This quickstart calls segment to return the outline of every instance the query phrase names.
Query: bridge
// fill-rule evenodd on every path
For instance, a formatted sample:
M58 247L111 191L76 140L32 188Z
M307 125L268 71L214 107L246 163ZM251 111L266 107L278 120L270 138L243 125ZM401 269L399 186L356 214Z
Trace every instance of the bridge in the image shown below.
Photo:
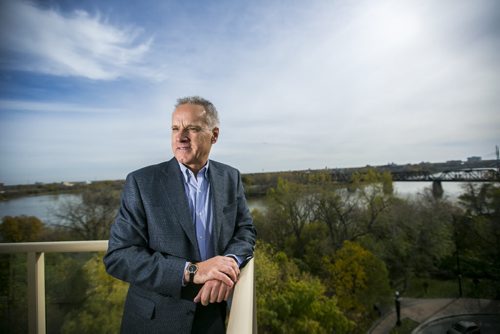
M395 171L391 172L393 181L414 181L437 182L500 182L500 175L499 171L493 168L484 169L466 169L450 170L434 173L427 171Z
M500 171L495 168L462 169L438 171L418 170L419 171L405 170L393 170L386 168L379 168L375 167L375 170L382 172L388 171L391 173L393 181L402 182L431 182L435 183L446 182L500 182ZM338 182L351 182L353 173L366 171L363 169L350 169L348 170L332 170L332 178Z

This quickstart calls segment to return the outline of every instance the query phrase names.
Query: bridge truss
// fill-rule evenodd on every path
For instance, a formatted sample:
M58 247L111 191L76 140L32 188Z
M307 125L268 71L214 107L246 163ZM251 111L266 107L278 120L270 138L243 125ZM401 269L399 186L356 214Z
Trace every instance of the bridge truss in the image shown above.
M391 172L393 181L405 181L448 182L500 182L500 173L497 169L489 168L487 169L452 170L444 171L436 173L432 173L427 171L411 171Z

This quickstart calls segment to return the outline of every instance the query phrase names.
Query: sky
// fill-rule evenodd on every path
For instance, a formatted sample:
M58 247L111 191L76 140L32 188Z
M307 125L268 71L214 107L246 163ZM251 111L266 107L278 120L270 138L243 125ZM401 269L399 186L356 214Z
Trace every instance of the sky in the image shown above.
M496 147L500 142L500 2L495 0L351 0L296 1L272 0L236 1L129 0L45 1L0 0L0 182L5 184L122 179L133 170L170 159L170 119L177 97L200 95L212 101L218 109L221 123L219 140L212 150L211 158L231 165L246 173L413 163L465 160L472 155L494 160Z

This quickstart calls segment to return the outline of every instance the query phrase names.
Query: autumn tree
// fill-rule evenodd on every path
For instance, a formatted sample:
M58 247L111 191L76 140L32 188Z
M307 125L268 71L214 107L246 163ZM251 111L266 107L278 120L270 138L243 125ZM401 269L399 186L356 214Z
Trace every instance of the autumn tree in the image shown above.
M358 330L362 330L372 319L371 316L374 305L382 305L387 303L391 293L389 285L388 273L384 262L355 242L345 241L343 247L337 251L329 267L331 278L329 287L338 300L338 305L350 319L355 321L358 325Z
M45 225L37 217L31 216L27 216L23 215L21 216L6 216L2 219L2 223L0 225L0 234L3 242L23 242L38 241Z

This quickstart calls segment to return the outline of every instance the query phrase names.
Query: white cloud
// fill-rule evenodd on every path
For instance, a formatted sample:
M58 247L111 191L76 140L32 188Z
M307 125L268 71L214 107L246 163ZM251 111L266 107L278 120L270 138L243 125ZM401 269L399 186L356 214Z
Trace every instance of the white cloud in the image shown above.
M123 111L123 109L113 108L107 108L87 106L73 104L54 102L39 102L16 100L0 100L0 111L5 112L19 111L23 112L27 111L32 112L51 112L74 113L114 113Z
M77 10L70 14L63 14L51 9L43 9L27 2L12 0L2 1L0 19L0 48L3 52L1 61L3 69L10 69L28 71L61 76L77 76L97 80L110 80L122 77L145 77L149 79L161 80L162 76L143 63L153 41L152 38L141 39L142 32L140 28L130 26L118 27L112 25L98 15L92 16L85 11Z
M15 149L5 144L3 156L51 156L44 164L69 167L73 164L92 171L119 169L120 175L137 167L170 157L168 129L170 113L176 97L195 94L211 99L219 109L221 118L221 139L214 148L212 157L236 166L245 172L373 165L391 162L400 163L460 159L490 151L499 143L500 67L498 31L488 13L493 13L494 1L450 1L418 0L414 1L372 0L351 2L329 1L294 2L286 5L280 2L258 1L236 12L212 9L211 16L197 10L158 12L158 18L139 13L150 20L148 28L155 27L155 43L140 40L143 32L136 28L116 28L101 18L82 12L67 16L30 7L55 25L54 21L72 21L72 29L80 34L78 42L54 40L51 45L62 44L71 46L64 57L80 64L88 60L96 72L103 71L109 78L137 75L149 76L144 71L148 68L168 69L169 79L158 85L129 84L108 90L113 83L105 83L96 100L87 90L85 99L60 95L62 101L82 101L83 105L52 103L23 102L21 96L0 102L0 110L33 111L12 117L12 125L1 124L5 138L15 138ZM22 67L32 66L47 71L63 67L55 54L51 60L23 62ZM39 164L11 161L10 171L33 168ZM32 57L39 46L45 53L54 54L46 41L30 48ZM75 49L87 40L93 41L82 58ZM48 118L43 123L36 119L27 131L25 119L35 118L41 114ZM51 99L57 99L57 94L48 87ZM47 25L43 20L34 26L38 29ZM18 27L21 37L30 35ZM123 105L126 112L114 114ZM64 111L73 112L66 119ZM58 113L45 113L41 111L62 111Z
M285 32L277 25L268 26L269 43L261 48L246 50L240 61L241 66L230 79L229 89L224 91L228 102L224 109L233 114L228 116L231 125L240 127L233 138L261 138L264 143L278 139L294 148L292 152L278 149L273 145L254 145L254 140L248 139L249 145L238 145L243 165L259 171L258 164L270 164L257 156L272 156L277 170L287 165L291 168L320 167L334 160L340 165L430 160L463 159L486 144L491 145L495 139L494 128L500 127L500 116L497 111L500 102L499 85L500 62L492 57L499 49L496 37L486 34L482 25L485 12L466 6L454 11L452 17L446 16L447 6L437 6L432 2L358 1L356 6L341 8L325 6L313 14L289 19L297 24ZM480 32L475 39L464 42L462 34L455 34L454 26L459 26L473 35L474 30ZM249 125L267 118L267 123L257 128L241 124L242 116ZM443 145L453 141L457 142L456 148ZM305 163L297 163L301 155ZM463 141L469 144L459 147Z

